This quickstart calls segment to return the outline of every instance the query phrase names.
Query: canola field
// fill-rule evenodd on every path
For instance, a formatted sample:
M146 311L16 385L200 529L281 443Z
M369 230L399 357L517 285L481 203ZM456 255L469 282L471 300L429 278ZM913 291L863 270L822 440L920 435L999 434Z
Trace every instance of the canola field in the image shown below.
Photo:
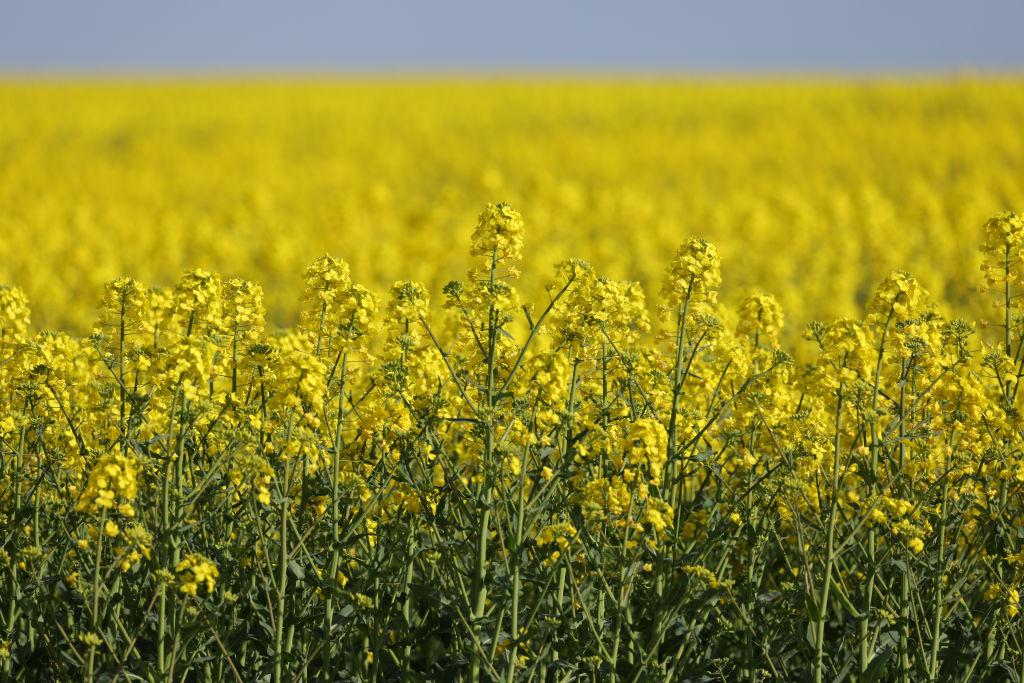
M1012 79L938 81L580 81L8 83L1 85L0 192L0 681L1024 681L1024 416L1024 216L1024 85Z
M545 272L567 256L588 259L612 277L639 281L649 294L657 289L665 257L686 237L698 235L719 244L725 264L723 296L734 305L752 288L773 292L796 323L858 313L876 282L897 267L913 272L950 311L981 313L974 290L982 222L992 213L1024 204L1024 90L1018 80L968 80L928 82L479 82L231 83L0 83L0 281L21 286L35 303L36 327L88 333L104 282L127 275L151 285L170 286L184 269L197 267L263 284L271 322L280 327L296 323L302 269L326 252L347 259L358 279L380 293L398 279L415 279L436 290L467 267L468 230L484 203L504 201L521 208L532 230L523 256ZM523 284L530 296L543 293L538 277Z

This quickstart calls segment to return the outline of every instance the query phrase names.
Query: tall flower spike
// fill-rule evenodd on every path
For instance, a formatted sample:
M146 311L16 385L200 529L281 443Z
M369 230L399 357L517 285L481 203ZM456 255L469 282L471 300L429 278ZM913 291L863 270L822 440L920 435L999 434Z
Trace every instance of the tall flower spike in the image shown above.
M134 456L117 453L110 453L99 458L91 470L86 488L76 508L80 512L95 514L101 509L109 509L116 508L127 516L134 516L133 504L137 495L140 465Z
M489 203L478 217L478 223L471 239L471 256L483 257L485 261L485 269L489 270L492 264L506 266L509 270L509 275L515 277L519 274L514 265L521 261L523 240L523 221L520 213L505 203L491 204Z
M1015 267L1019 265L1024 251L1024 216L1008 211L992 217L985 224L985 239L980 250L986 256L982 267L987 287L992 288L996 283L1008 280L1012 282L1018 280L1020 275L1014 272Z
M148 295L142 284L132 278L120 277L106 284L102 302L99 324L103 327L118 329L123 322L126 332L133 332L141 328L144 314L148 303Z
M896 271L882 281L876 289L870 308L870 314L879 318L884 321L891 316L895 322L913 317L918 313L920 308L928 299L927 293L912 275L903 271Z
M752 338L756 336L763 336L773 344L777 343L779 335L783 327L784 317L781 305L772 295L764 293L756 293L747 297L740 307L737 329L738 334L746 335Z
M205 324L212 329L216 329L223 322L221 318L222 308L222 283L219 275L200 269L195 269L185 273L178 281L175 291L175 312L182 324L186 333L192 332L197 324Z
M720 259L717 247L702 238L693 238L679 247L673 259L667 268L661 292L665 304L677 309L689 297L690 302L713 304L717 302L717 289L721 282Z
M316 341L315 350L317 354L327 352L334 355L371 332L377 310L376 299L367 289L352 282L349 265L343 260L330 256L323 256L312 263L306 270L304 300L306 304L299 326Z
M418 282L406 281L398 281L391 287L391 297L386 308L387 323L391 325L400 326L416 322L419 318L427 315L429 303L429 295L425 287Z
M310 301L316 301L328 304L332 303L340 292L347 291L351 286L350 267L346 261L329 255L325 255L315 260L305 271L305 300Z
M265 310L263 302L263 291L261 286L250 281L238 279L232 279L226 283L224 290L224 315L227 331L239 341L249 342L254 341L262 336L265 323Z
M30 322L30 312L28 299L23 290L17 287L4 285L0 287L0 344L19 343L25 339Z

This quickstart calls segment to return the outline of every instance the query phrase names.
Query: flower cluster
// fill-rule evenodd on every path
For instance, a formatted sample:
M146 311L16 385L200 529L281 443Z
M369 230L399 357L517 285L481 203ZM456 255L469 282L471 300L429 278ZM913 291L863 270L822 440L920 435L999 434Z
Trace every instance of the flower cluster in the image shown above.
M98 459L90 471L87 484L77 505L79 511L95 514L99 511L115 509L125 516L132 517L135 513L133 504L137 496L140 471L139 463L133 456L116 453L108 453Z
M492 264L499 264L512 269L522 259L523 233L523 220L520 213L506 203L488 204L479 216L477 225L472 235L470 255L483 258L485 268L490 268Z
M661 293L664 304L673 308L681 307L685 302L714 304L717 300L717 289L721 283L720 260L717 248L712 244L701 238L694 238L678 248L665 273Z
M984 226L985 232L981 251L985 258L982 268L987 286L992 287L998 282L1017 282L1019 277L1019 267L1024 254L1024 216L1009 211L994 216L987 220Z
M206 557L196 552L187 556L176 565L175 569L179 576L179 590L184 594L196 597L201 588L207 593L212 593L219 575L218 568Z

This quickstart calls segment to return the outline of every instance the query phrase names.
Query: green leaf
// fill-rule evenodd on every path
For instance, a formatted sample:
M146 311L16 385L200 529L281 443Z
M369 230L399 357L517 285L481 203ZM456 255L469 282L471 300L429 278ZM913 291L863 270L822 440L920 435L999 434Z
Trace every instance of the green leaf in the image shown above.
M863 674L859 679L863 683L873 683L879 680L885 672L887 667L888 662L894 651L892 647L885 647L872 658Z

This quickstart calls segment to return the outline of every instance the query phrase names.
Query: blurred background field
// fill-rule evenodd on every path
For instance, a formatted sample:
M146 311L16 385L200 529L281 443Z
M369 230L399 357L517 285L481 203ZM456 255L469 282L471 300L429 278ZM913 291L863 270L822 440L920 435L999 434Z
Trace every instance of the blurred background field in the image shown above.
M396 278L418 278L435 291L467 269L468 238L480 205L507 200L523 212L527 229L523 289L538 301L555 262L571 255L587 259L604 275L638 280L653 300L670 251L690 236L704 236L719 245L723 260L723 301L733 305L754 288L774 293L784 306L791 336L808 321L856 314L877 281L896 268L911 270L952 314L988 315L975 291L983 219L999 211L1024 206L1024 81L1010 78L872 79L544 79L166 80L6 80L0 88L0 280L25 288L32 302L34 327L89 331L104 281L127 274L153 285L172 285L184 268L198 267L262 283L272 323L284 326L295 322L304 266L326 252L350 261L355 279L382 293Z

